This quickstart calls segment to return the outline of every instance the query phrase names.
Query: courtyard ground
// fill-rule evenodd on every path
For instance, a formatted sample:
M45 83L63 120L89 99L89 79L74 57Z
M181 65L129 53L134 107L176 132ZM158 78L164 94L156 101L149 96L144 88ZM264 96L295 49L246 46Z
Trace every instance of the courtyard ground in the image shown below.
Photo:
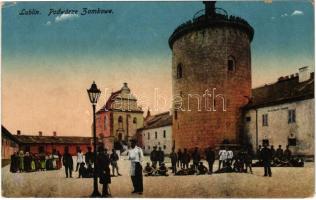
M273 177L263 177L263 168L253 168L254 174L236 173L194 176L175 176L171 175L168 177L144 177L144 191L143 195L131 194L132 188L131 181L129 175L129 161L121 159L119 162L120 170L123 176L119 177L113 177L110 189L113 197L155 197L159 198L168 197L172 198L179 197L188 197L186 198L201 197L207 198L214 197L309 197L314 195L314 163L306 163L305 168L272 168ZM72 178L65 179L64 168L56 171L24 173L9 173L9 165L2 169L2 196L9 197L88 197L92 192L93 179L77 179L78 173L74 173ZM218 169L216 160L214 169ZM101 184L98 189L101 191ZM167 167L171 164L167 162Z

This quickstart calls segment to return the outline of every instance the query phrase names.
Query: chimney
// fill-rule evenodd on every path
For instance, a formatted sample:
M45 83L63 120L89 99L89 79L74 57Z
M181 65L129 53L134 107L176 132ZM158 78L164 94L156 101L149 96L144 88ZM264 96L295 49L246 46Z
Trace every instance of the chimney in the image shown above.
M19 130L17 130L17 135L21 135L21 131Z
M37 132L39 133L39 136L43 136L42 131Z
M300 83L306 81L310 79L309 67L308 66L304 66L304 67L299 68L299 81Z
M55 130L53 133L54 138L55 137L57 136L57 132Z

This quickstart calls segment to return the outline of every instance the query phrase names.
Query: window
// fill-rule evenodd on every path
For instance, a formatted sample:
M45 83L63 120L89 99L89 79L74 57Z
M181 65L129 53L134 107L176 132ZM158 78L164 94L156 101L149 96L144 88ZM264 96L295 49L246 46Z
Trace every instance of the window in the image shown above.
M148 140L150 140L150 132L148 132Z
M155 139L157 139L157 132L155 132Z
M296 138L288 138L288 145L291 146L296 146Z
M178 79L182 78L183 68L182 70L183 67L181 63L179 65L178 63L177 70L177 79Z
M268 126L268 114L263 114L262 117L262 126Z
M265 145L269 146L269 140L267 139L263 139L262 141L262 145Z
M296 121L296 114L295 110L288 110L288 123L295 123Z
M176 121L177 119L177 111L174 111L174 117Z
M228 66L228 71L235 71L235 67L236 69L235 64L235 60L233 56L229 56L228 59L228 64L227 68Z
M136 124L137 122L137 118L135 116L133 119L133 123Z
M150 150L150 146L148 146L148 150Z
M251 121L251 117L246 117L246 122L250 122Z
M163 137L166 138L166 130L163 130Z
M163 145L163 149L166 149L166 145Z
M118 121L120 123L124 122L123 121L123 120L122 116L119 116Z

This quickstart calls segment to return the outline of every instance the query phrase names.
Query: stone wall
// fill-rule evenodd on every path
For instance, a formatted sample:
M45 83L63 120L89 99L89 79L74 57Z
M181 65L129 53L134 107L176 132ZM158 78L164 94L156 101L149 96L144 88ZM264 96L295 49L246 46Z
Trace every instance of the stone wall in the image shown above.
M181 148L192 148L196 146L204 148L211 144L212 148L221 143L226 139L231 143L237 143L242 127L241 120L242 116L241 107L248 103L247 97L251 97L251 64L250 39L244 31L235 27L224 26L222 27L209 27L202 30L189 33L181 37L173 43L172 61L173 95L182 97L182 107L183 111L177 111L177 114L173 113L173 138L175 141L176 149ZM235 61L235 68L232 72L228 70L228 58L233 57ZM183 75L182 78L177 78L177 67L181 62ZM209 90L210 98L206 101L204 95L206 90ZM212 99L213 89L216 95L223 95ZM200 104L200 110L198 110L198 101ZM224 102L221 97L224 97Z

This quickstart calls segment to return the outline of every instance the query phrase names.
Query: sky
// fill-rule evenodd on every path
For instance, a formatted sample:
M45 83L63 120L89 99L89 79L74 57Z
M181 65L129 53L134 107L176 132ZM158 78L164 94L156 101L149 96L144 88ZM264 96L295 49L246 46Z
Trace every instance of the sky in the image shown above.
M7 2L2 4L1 60L2 108L2 124L14 133L19 129L24 134L37 134L40 130L45 135L52 135L54 130L59 135L78 135L91 136L92 110L86 91L90 87L92 80L96 82L102 93L97 107L100 108L106 101L112 91L119 90L126 81L131 90L139 99L139 103L145 112L151 107L153 113L163 112L170 109L172 95L171 66L171 51L168 45L168 39L177 26L192 18L196 12L204 8L202 2ZM240 16L248 21L255 31L254 38L251 44L252 64L252 87L274 82L281 76L297 73L299 67L308 66L314 71L314 12L312 2L307 1L274 1L268 4L262 1L250 2L242 1L228 2L218 1L215 6L225 9L230 15ZM112 14L94 15L80 15L82 8L95 9L112 9ZM66 15L57 14L48 16L50 9L77 9L80 14ZM41 15L18 15L24 9L37 9ZM159 99L157 107L154 101L156 95Z

